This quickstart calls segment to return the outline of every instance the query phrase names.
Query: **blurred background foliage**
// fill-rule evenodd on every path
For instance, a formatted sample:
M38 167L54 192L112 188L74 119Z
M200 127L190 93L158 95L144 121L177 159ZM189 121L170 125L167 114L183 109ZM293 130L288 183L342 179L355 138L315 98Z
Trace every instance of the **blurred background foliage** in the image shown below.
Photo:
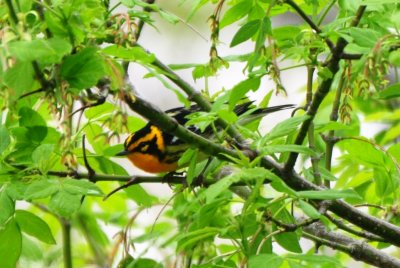
M399 39L400 11L398 1L322 1L212 0L147 2L138 0L109 1L93 0L58 1L5 0L0 3L0 108L0 267L239 267L348 267L354 260L339 251L327 251L305 239L301 223L321 221L328 230L338 230L341 218L320 210L313 200L344 200L372 216L399 225L398 195L400 147L398 143L400 124L398 67L400 63ZM179 185L153 184L135 184L103 200L105 195L130 179L129 175L144 174L113 156L123 148L122 142L126 135L143 127L147 121L128 109L123 97L133 90L126 81L132 83L135 93L148 99L162 109L189 105L191 100L176 81L176 73L212 103L211 110L192 114L189 123L201 128L215 123L217 117L233 125L238 121L232 107L247 95L260 107L281 103L292 103L306 110L314 99L310 96L326 81L331 81L330 91L323 100L304 143L294 144L299 128L308 119L301 108L292 119L288 110L282 118L269 118L259 125L237 126L251 148L283 165L294 152L301 155L294 170L313 183L333 188L322 191L297 192L270 171L260 166L261 158L250 160L244 156L229 163L215 158L202 175L213 184L209 187L187 187L184 183ZM192 149L185 154L189 167L186 175L189 183L204 170L205 162L197 163L193 160L198 150ZM347 41L339 68L333 72L325 63L335 56L330 44ZM371 239L370 245L396 256L399 250L383 239ZM351 24L361 4L367 6L358 26ZM249 186L245 194L230 187L238 183ZM296 12L298 7L314 25L314 30ZM224 176L219 173L223 166L229 166L234 172ZM346 226L357 231L368 231L346 222ZM91 175L83 153L96 175ZM359 232L346 235L359 239ZM293 230L288 230L288 224L297 225ZM81 146L84 135L86 148ZM264 185L265 178L273 182Z

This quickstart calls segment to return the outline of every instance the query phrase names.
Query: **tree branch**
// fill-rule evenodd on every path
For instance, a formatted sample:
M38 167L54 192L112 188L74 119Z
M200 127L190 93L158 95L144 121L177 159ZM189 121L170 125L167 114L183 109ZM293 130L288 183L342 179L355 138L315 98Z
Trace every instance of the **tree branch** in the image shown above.
M376 249L364 242L358 241L338 233L334 232L327 231L325 227L322 223L318 222L304 227L303 236L320 244L328 246L346 253L354 259L359 260L372 265L379 267L391 268L392 267L400 267L400 262L399 260L388 255L383 252Z
M306 113L310 118L303 123L295 140L295 145L301 145L306 137L309 127L313 120L316 114L321 103L328 93L332 84L334 78L336 74L339 70L339 63L344 49L348 42L343 38L339 38L336 45L335 49L332 51L332 55L330 59L327 63L327 67L331 73L331 77L323 81L322 82L315 93L312 101ZM294 152L290 154L285 166L286 173L293 169L299 154ZM356 16L351 25L356 26L359 22L361 18L364 13L366 6L360 6L356 14ZM291 0L288 1L291 2Z
M371 241L373 241L386 242L380 237L367 232L362 231L358 231L351 228L344 223L340 220L333 217L327 213L325 213L325 216L333 223L339 228L343 230L358 236L361 237L365 238Z
M235 158L239 157L237 152L214 143L200 136L193 133L177 123L174 119L170 117L149 103L138 97L126 95L124 100L132 110L140 114L165 131L173 135L208 154L224 160L233 161L225 157L225 154ZM334 200L328 205L328 209L337 215L362 228L382 237L387 241L395 245L400 246L400 227L391 224L382 220L373 217L356 209L342 200ZM292 170L288 171L278 164L266 157L261 158L261 165L265 168L270 170L285 181L290 187L298 191L303 190L323 190L299 175ZM253 151L252 153L259 154Z
M186 93L190 101L194 101L201 109L207 112L211 110L212 106L210 102L205 98L204 98L202 94L195 89L189 84L185 81L171 69L163 63L156 57L152 64L160 69L168 75L165 76L174 83ZM231 124L220 118L216 119L216 123L224 129L226 129L229 135L234 138L237 142L242 143L244 140L239 131Z

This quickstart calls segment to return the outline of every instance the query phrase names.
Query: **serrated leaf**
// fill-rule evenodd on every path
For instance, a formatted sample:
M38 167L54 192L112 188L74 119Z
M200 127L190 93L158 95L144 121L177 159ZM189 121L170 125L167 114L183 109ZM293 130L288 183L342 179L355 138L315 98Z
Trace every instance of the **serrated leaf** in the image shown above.
M297 193L298 197L303 198L311 199L328 200L332 200L346 198L351 198L360 199L361 197L354 190L350 189L341 190L331 189L327 189L329 190L311 191L313 190L307 191L298 191Z
M80 208L81 202L81 196L79 195L74 195L69 193L65 191L60 191L56 193L55 193L50 200L49 204L49 208L53 211L62 216L67 217L71 216L74 213Z
M23 210L17 210L15 218L21 230L25 233L38 239L39 240L48 244L55 244L56 242L47 223L37 216L30 212Z
M45 198L50 196L57 192L60 189L59 184L53 181L42 179L44 180L39 180L34 182L29 185L25 192L24 198L27 200L38 199Z
M230 44L230 47L233 47L251 38L256 34L260 27L261 21L262 20L255 20L248 22L241 27L234 36Z
M0 267L5 268L15 268L18 260L20 256L22 247L22 238L20 230L15 220L13 219L8 221L6 225L3 229L0 229Z
M77 180L75 179L67 179L62 182L62 186L64 190L71 194L83 195L102 196L104 195L98 186L94 184L94 183L84 179Z
M78 90L88 88L95 85L106 73L104 66L104 61L97 52L97 48L88 47L83 49L77 53L73 55L66 57L61 66L61 77L68 82L71 88L80 89Z

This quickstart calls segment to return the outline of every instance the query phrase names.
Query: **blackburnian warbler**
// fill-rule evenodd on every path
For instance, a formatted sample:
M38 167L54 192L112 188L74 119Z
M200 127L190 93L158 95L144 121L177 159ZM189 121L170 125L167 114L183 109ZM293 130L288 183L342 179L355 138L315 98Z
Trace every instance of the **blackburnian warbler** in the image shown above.
M174 136L161 130L161 129L149 122L146 126L134 133L128 136L124 143L124 150L115 156L127 156L130 161L137 167L144 171L151 173L156 173L171 172L178 169L178 161L181 156L189 146L185 142ZM253 108L251 100L238 105L234 108L234 112L239 116L248 113L243 121L248 123L264 116L269 113L289 108L293 108L293 105L282 105L264 108ZM175 119L179 124L184 125L188 122L187 116L192 113L200 111L198 105L193 105L189 108L181 107L164 111ZM190 126L189 130L210 139L213 135L213 131L211 127L207 127L202 133L198 127Z

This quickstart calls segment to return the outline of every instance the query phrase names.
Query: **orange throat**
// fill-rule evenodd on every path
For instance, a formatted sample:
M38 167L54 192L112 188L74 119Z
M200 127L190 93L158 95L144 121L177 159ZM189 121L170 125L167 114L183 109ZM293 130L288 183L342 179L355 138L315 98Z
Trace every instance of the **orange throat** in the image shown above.
M138 152L135 152L128 155L129 160L137 167L144 171L151 173L159 173L175 171L178 167L177 163L164 163L159 161L158 157L150 154L146 154Z

